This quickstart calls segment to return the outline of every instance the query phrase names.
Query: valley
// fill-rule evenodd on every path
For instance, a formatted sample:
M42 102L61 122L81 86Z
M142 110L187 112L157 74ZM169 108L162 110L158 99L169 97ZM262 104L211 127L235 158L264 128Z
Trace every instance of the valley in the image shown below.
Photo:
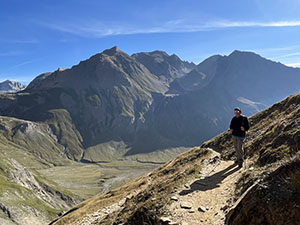
M137 155L134 157L120 158L117 160L102 162L77 162L62 156L64 147L57 142L58 138L54 135L49 126L43 123L27 121L9 117L0 116L0 152L1 156L0 161L0 198L1 202L0 207L1 224L47 224L52 220L66 211L71 207L84 200L118 187L143 175L151 171L161 164L173 156L167 152L153 153L148 157L144 155ZM176 154L175 149L173 154Z
M155 164L147 163L146 165L136 162L128 162L124 163L116 162L102 164L100 163L77 163L71 166L63 166L53 167L46 169L36 171L47 179L54 181L57 185L68 190L76 195L80 196L81 198L86 199L96 195L100 193L106 192L112 189L120 186L126 183L151 171L158 166Z

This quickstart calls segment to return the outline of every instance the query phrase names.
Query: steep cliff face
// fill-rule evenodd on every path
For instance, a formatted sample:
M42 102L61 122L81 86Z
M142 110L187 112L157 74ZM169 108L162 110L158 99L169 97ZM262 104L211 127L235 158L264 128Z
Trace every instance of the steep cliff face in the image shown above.
M54 224L71 224L75 221L79 224L126 224L130 225L145 224L205 224L209 225L216 224L266 224L270 225L281 224L297 224L300 218L299 211L300 200L299 195L299 142L298 138L300 121L299 117L300 107L300 94L295 94L250 118L251 127L246 140L246 162L243 168L239 169L233 162L234 157L232 144L229 133L222 134L207 142L201 147L197 147L179 156L161 167L137 180L119 188L93 198L82 203L61 218L54 222Z

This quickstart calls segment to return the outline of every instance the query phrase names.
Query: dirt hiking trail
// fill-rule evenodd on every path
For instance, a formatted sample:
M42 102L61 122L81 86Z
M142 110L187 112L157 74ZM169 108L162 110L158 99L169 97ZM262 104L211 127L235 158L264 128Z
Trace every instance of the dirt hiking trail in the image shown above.
M170 221L169 224L188 225L224 225L225 217L225 213L232 204L233 206L233 197L235 188L235 184L241 176L242 172L246 168L240 168L231 161L222 161L218 153L214 153L214 157L206 160L198 176L184 185L181 189L176 192L172 198L173 202L167 209L171 214L167 217L162 219Z

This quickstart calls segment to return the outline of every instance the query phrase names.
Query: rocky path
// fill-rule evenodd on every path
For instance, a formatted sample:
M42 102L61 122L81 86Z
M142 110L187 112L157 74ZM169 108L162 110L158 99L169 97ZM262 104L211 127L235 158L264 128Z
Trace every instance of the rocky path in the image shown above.
M118 210L120 210L126 199L122 199L120 202L110 205L110 206L97 211L91 214L89 214L80 221L76 222L75 225L99 225L100 221L108 215Z
M165 220L170 220L169 224L188 225L195 224L204 225L224 225L226 205L232 205L232 198L235 186L234 184L239 178L243 169L239 169L234 163L233 161L224 161L220 160L217 152L215 157L208 160L198 176L186 184L172 197L173 203L168 206L168 210L171 214L166 218L162 218Z

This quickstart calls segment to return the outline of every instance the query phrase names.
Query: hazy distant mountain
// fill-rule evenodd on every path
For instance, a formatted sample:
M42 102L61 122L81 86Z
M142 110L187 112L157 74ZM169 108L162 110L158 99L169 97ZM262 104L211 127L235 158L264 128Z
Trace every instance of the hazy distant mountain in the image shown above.
M62 154L72 159L80 159L92 161L104 161L138 153L145 153L179 147L186 147L198 145L227 128L232 115L232 109L236 106L241 106L247 116L295 92L299 91L300 69L290 68L278 63L265 59L255 53L235 51L228 56L213 56L196 65L181 60L175 55L170 56L164 52L158 51L147 53L138 53L130 56L115 47L99 53L71 68L41 75L31 82L26 90L14 96L0 95L0 114L33 121L41 121L47 123L55 135L59 137L57 141L65 147Z
M7 80L5 81L0 83L0 93L15 92L17 92L25 89L26 86L18 82L14 81Z

